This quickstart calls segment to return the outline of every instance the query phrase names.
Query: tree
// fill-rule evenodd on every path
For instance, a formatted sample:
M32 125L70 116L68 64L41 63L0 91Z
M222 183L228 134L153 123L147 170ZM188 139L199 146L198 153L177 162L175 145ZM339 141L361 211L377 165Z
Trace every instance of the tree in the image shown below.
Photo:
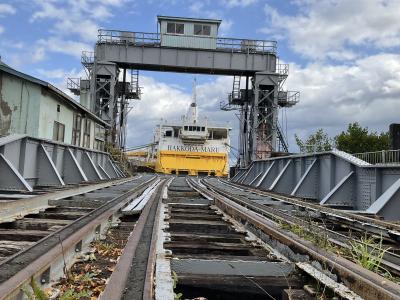
M364 128L357 122L349 124L346 132L341 133L335 137L336 147L340 150L350 153L372 152L377 151L385 150L389 149L389 132L382 132L379 134L376 132L369 132L367 127Z
M297 144L300 149L300 152L305 153L307 153L329 151L332 149L332 139L324 131L322 128L317 130L314 134L312 134L305 140L300 139L296 133L295 135L295 139Z

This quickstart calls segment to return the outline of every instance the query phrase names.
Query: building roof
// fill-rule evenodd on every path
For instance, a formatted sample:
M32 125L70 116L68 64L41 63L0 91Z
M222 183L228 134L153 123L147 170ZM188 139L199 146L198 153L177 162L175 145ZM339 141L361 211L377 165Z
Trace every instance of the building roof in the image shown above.
M163 20L181 21L190 22L209 23L213 23L218 25L219 26L222 21L223 20L217 19L208 19L196 18L180 17L166 16L158 15L157 17L158 21Z
M29 75L16 70L7 65L0 61L0 71L2 71L12 75L23 79L36 84L40 85L54 94L62 101L67 105L86 114L92 119L99 123L101 123L107 127L111 126L106 122L97 116L87 108L82 105L69 96L59 89L51 84L47 82Z

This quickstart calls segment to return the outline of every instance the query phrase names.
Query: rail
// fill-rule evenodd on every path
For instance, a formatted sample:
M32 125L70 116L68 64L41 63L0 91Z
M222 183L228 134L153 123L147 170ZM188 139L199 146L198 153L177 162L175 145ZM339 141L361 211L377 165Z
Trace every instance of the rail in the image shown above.
M216 50L227 50L236 52L255 53L277 53L277 41L259 40L247 39L227 38L203 36L179 35L175 35L182 39L190 39L195 38L197 39L204 38L208 40L214 40L216 45ZM125 44L149 46L161 46L161 41L164 36L170 36L170 34L151 33L114 30L99 29L98 34L98 43Z
M310 245L310 243L301 238L296 237L292 235L288 236L284 230L278 226L272 224L268 219L272 217L274 219L278 211L265 205L254 202L246 198L242 198L237 191L228 192L208 182L209 180L202 179L200 181L205 187L198 186L199 191L214 199L215 205L235 219L239 220L243 220L248 228L256 228L257 232L262 232L290 248L293 251L309 255L313 259L322 262L331 268L332 272L338 275L344 285L366 299L399 299L399 290L396 283L389 281L382 281L383 277L352 262L347 259L332 253L328 250L318 249ZM376 298L368 297L373 294ZM309 204L303 203L303 207ZM285 220L292 220L290 217ZM271 213L266 213L269 209Z
M141 194L148 186L154 182L156 176L147 177L138 177L127 180L120 180L112 184L107 184L111 192L106 200L103 200L98 207L88 213L81 216L36 242L27 248L8 258L0 263L0 299L14 299L10 295L22 294L21 289L29 281L31 277L40 278L40 284L47 284L52 280L59 278L61 270L56 259L62 256L64 260L64 265L71 265L82 250L81 246L77 247L78 244L82 245L82 241L86 241L92 238L95 230L100 235L110 223L113 217L130 201ZM122 185L128 182L134 182L135 179L139 179L128 189L122 189L118 187L113 190L114 186ZM75 189L76 192L71 195L85 197L86 190ZM92 189L91 193L97 190L101 192L105 184L95 186L97 189ZM69 195L64 195L56 200L62 201L69 197Z
M373 152L358 153L352 154L354 156L371 164L377 165L380 164L400 164L400 149L396 150L385 150Z

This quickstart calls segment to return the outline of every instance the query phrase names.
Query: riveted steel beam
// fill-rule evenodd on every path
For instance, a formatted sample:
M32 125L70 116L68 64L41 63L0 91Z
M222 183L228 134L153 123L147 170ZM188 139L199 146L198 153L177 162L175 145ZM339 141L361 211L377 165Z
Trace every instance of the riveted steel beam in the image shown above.
M4 155L0 153L0 170L1 174L0 177L0 189L4 190L19 191L32 191L33 189L18 171L12 164Z
M41 143L38 148L37 157L38 168L37 171L37 185L42 186L64 186L65 184L55 165L45 147Z

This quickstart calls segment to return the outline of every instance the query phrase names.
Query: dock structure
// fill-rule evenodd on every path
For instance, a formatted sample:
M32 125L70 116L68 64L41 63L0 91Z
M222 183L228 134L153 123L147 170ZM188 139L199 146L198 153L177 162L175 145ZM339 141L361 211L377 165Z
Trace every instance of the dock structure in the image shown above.
M39 293L41 298L140 299L173 300L178 298L193 299L377 299L381 300L400 299L400 169L399 150L353 155L337 150L318 153L271 155L281 149L287 152L287 142L277 123L278 107L291 107L298 102L298 92L284 91L282 86L288 74L288 66L279 64L276 42L217 37L221 20L158 16L158 33L100 30L94 52L82 54L82 62L90 78L68 80L68 88L81 98L80 104L48 83L19 72L0 62L0 285L0 300L32 298ZM218 158L214 152L222 145L229 148L229 127L214 126L197 118L197 105L194 97L187 118L178 124L171 123L160 125L159 137L164 140L154 167L165 174L145 173L128 176L111 154L104 151L106 141L125 149L126 120L131 99L140 99L139 70L200 73L233 76L232 92L220 109L240 111L239 167L233 178L228 177L228 155ZM206 157L214 157L207 167L193 161ZM147 158L148 152L131 153L137 160ZM14 96L19 91L20 103ZM144 146L155 147L155 142Z
M110 124L112 128L108 137L109 141L124 148L126 131L126 117L130 99L138 99L141 93L137 78L129 82L126 76L127 70L134 70L136 75L139 70L234 76L233 89L228 102L222 108L226 110L239 109L241 114L240 137L240 164L246 167L251 161L269 157L271 153L279 149L287 150L286 138L280 129L277 121L279 107L289 107L298 103L299 93L284 91L283 84L288 75L289 65L279 63L276 41L218 37L218 28L222 20L185 18L158 16L158 28L157 33L138 32L100 29L98 33L98 39L93 53L83 52L82 62L89 74L89 79L80 80L80 84L70 89L81 95L81 102ZM240 88L241 77L245 78L245 89ZM120 69L123 74L121 83Z

